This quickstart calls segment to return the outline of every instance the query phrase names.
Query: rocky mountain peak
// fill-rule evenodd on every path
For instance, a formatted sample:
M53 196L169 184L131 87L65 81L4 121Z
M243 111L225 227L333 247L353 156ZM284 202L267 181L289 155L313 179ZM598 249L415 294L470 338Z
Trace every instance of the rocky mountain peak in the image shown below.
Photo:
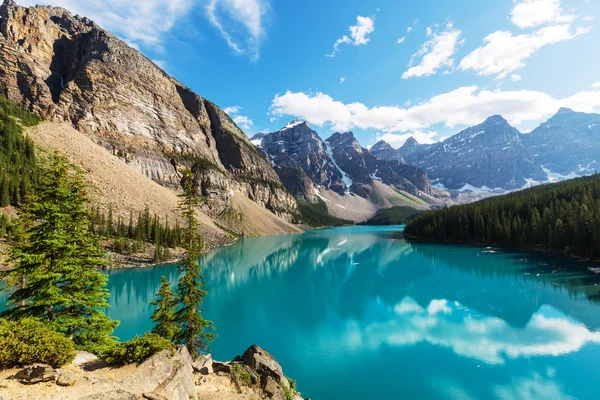
M388 143L383 140L380 140L372 146L369 150L373 156L375 156L377 159L390 161L393 160L397 160L404 164L406 163L399 152L395 149Z
M298 119L297 119L288 123L283 127L282 127L280 131L282 131L295 128L306 128L311 129L310 126L307 121Z

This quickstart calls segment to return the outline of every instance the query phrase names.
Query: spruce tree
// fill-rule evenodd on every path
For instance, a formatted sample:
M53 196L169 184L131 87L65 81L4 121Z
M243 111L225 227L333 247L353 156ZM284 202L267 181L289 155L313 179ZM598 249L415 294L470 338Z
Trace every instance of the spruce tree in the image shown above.
M8 308L1 315L13 319L32 317L43 321L72 339L77 346L94 351L100 351L112 343L112 332L119 323L107 317L102 310L108 307L107 277L96 269L106 264L105 253L101 250L97 239L90 231L89 213L85 205L87 198L81 172L69 165L65 158L55 153L50 158L43 170L42 179L35 195L29 196L21 211L21 219L25 222L23 234L18 236L10 249L16 267L2 275L16 278L20 282L8 298Z
M175 296L170 284L167 280L165 276L162 276L161 285L159 290L157 293L155 302L150 303L156 308L151 317L151 318L155 325L152 330L152 332L172 341L174 340L176 329L174 325L175 312L177 303Z
M181 274L178 284L178 309L175 315L175 319L178 331L175 336L175 341L185 345L193 358L203 351L207 351L210 343L215 338L214 329L213 321L205 320L202 315L202 304L204 297L209 293L206 289L205 278L202 273L199 261L203 248L203 239L198 230L198 222L196 218L196 209L200 203L196 182L191 171L186 170L183 175L181 181L183 192L180 196L179 210L187 225L183 230L182 246L185 251L185 255L179 266Z

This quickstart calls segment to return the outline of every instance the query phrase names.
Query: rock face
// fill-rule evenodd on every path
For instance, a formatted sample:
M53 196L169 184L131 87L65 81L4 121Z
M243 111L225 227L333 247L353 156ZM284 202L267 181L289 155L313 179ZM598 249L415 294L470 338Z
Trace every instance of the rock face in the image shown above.
M193 362L190 355L185 347L180 346L173 355L171 350L165 350L153 356L141 364L133 375L127 378L124 382L125 386L132 392L150 392L174 400L189 400L198 398L195 383L193 366Z
M65 9L40 6L27 8L18 6L11 0L5 0L0 7L0 93L52 120L67 121L121 158L125 159L131 167L165 186L177 187L181 165L193 167L202 191L209 198L210 210L216 215L225 208L232 190L238 190L257 203L289 219L296 208L295 200L284 190L278 177L268 161L259 154L246 136L219 107L196 94L167 74L147 58L85 17L74 16Z
M378 159L382 160L391 161L397 160L402 164L406 164L405 160L402 157L398 151L385 141L381 140L376 143L369 149L370 153Z
M35 364L24 368L15 375L15 379L21 383L26 384L35 384L37 383L55 381L57 378L58 372L48 365L44 364Z
M286 188L295 196L309 200L313 198L314 194L313 184L328 188L342 195L347 189L340 171L335 165L328 153L327 146L315 131L304 121L292 121L278 131L267 134L259 134L253 137L252 141L271 161Z
M470 185L477 188L486 187L491 189L500 188L507 190L518 189L528 184L528 179L536 181L544 181L548 178L523 141L523 136L504 119L500 116L492 116L481 124L464 130L457 134L441 142L429 145L418 144L414 139L407 141L398 151L408 163L422 168L426 170L430 179L449 189L460 189Z
M385 184L418 196L420 192L431 194L432 188L427 174L423 169L406 165L401 157L387 159L378 159L368 150L359 144L352 132L334 134L326 140L332 150L333 157L339 167L345 172L352 182L351 192L367 199L373 191L373 180L380 180Z
M600 115L577 112L566 108L561 108L555 115L530 133L522 136L524 143L528 146L536 161L548 171L565 176L584 175L600 171Z

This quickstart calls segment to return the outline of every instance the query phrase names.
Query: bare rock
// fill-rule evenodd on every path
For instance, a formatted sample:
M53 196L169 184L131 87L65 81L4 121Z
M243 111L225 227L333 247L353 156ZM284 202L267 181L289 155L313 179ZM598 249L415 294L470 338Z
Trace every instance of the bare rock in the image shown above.
M139 396L123 390L118 389L120 390L116 390L103 393L99 393L86 396L79 398L79 400L139 400Z
M67 370L62 369L57 371L57 373L56 384L60 386L72 386L76 383L76 378L74 373L68 370Z
M194 372L199 373L203 375L208 375L213 373L213 362L212 357L209 353L209 355L201 356L194 361L193 366Z
M153 393L158 394L173 400L184 400L197 399L197 391L193 374L193 361L188 351L184 346L180 346L174 353L170 350L165 350L154 355L141 364L136 370L134 374L127 378L124 382L125 386L136 392Z
M143 395L142 393L142 398L148 400L170 400L166 397L155 393L144 393Z
M42 382L47 382L56 380L57 376L57 372L50 366L45 364L34 364L34 365L26 367L18 372L15 376L16 380L23 384L34 384Z
M288 380L282 372L282 368L272 355L270 353L256 345L251 345L242 356L242 359L245 364L253 369L262 376L266 377L268 376L272 378L280 385L287 389L291 388Z
M281 385L270 376L264 376L262 379L262 386L265 393L269 399L278 400L286 400L285 392Z
M81 365L94 361L98 360L97 356L89 352L83 351L76 351L76 355L75 358L72 363L75 365Z
M218 373L230 374L232 370L232 366L229 362L225 362L213 361L212 366L212 368L214 372L215 373L220 374Z

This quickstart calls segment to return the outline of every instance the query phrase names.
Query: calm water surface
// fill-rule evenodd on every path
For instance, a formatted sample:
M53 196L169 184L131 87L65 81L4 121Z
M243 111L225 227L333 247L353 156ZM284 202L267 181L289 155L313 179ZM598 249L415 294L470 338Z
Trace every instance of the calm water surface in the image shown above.
M287 375L297 379L302 394L315 400L418 399L600 399L600 279L581 264L568 265L566 261L524 253L506 253L496 249L409 243L390 236L401 227L353 227L312 231L301 235L244 239L235 245L214 251L203 258L210 294L205 306L205 317L215 321L219 336L212 346L214 359L230 359L255 343L268 349L282 364ZM151 302L164 274L174 283L178 275L173 265L145 269L110 271L111 308L108 315L122 322L116 333L123 340L151 329Z

